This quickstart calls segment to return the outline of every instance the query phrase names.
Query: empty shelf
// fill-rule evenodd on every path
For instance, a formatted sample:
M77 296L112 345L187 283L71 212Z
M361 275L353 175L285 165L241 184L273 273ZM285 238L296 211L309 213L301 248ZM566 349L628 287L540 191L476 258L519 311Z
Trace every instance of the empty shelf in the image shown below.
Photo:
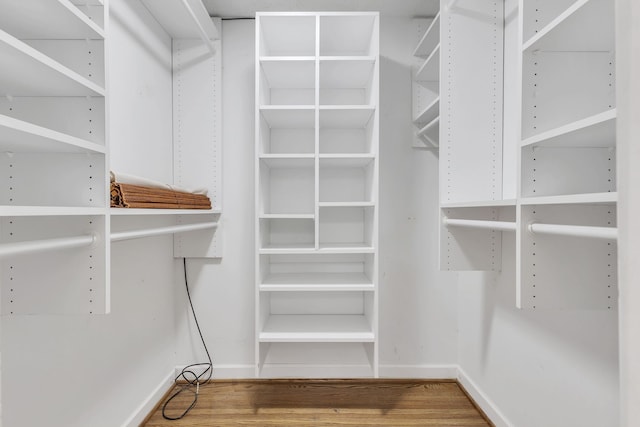
M20 39L56 39L60 40L71 39L104 39L104 30L93 21L69 0L20 0L11 2L10 8L3 5L0 17L0 28Z
M106 215L107 212L107 208L96 207L54 206L8 206L0 206L0 216L4 217L15 216L97 216Z
M0 115L0 148L3 151L18 152L27 152L31 151L42 152L82 152L105 153L105 147L101 145L65 134L4 115Z
M616 109L612 109L560 127L528 138L522 142L522 146L534 146L575 147L614 147L616 143Z
M438 45L431 54L424 62L422 66L420 67L416 73L415 80L418 81L439 81L440 65L440 45Z
M590 193L565 195L551 196L529 197L521 199L521 205L537 205L560 204L615 204L617 201L617 192L604 192L602 193Z
M0 29L0 61L3 65L3 69L0 75L0 87L2 91L1 95L26 96L105 96L105 90L101 87L5 32Z
M261 106L260 111L270 128L290 129L309 128L313 128L315 125L315 106Z
M371 106L320 106L320 126L326 128L364 128L371 118L375 110L375 108Z
M435 119L439 116L439 97L433 101L421 112L418 115L414 120L414 123L417 124L429 123Z
M363 273L281 273L277 274L269 274L264 280L260 286L260 291L370 291L374 290L374 285L371 280Z
M440 208L464 208L487 207L498 207L515 206L516 204L515 199L506 199L502 200L490 200L478 201L456 202L442 203Z
M423 57L429 56L440 42L440 14L438 13L432 21L426 31L424 35L421 39L413 53L414 56Z
M361 315L270 315L259 336L259 342L374 342L375 336L366 318Z
M523 44L522 50L531 52L539 50L558 51L614 51L614 32L609 30L604 38L602 31L592 31L593 25L614 27L614 9L611 5L610 0L578 0L566 10L534 36Z

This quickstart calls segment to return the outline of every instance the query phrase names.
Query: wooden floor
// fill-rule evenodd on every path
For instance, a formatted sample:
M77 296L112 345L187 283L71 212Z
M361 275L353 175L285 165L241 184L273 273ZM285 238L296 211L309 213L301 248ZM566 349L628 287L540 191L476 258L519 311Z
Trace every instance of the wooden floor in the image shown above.
M297 427L314 426L442 426L487 426L491 425L476 408L456 382L399 380L254 380L226 381L220 380L201 387L197 405L181 421L170 421L163 419L160 407L152 413L144 426L205 426L209 427L224 426L293 426ZM174 399L167 414L171 416L179 415L191 402L194 394L185 391L183 400Z

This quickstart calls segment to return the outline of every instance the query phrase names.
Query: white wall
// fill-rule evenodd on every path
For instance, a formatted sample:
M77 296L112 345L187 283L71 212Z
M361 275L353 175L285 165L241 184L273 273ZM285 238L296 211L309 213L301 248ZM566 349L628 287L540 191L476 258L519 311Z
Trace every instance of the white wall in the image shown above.
M111 427L121 425L168 375L175 365L175 340L172 241L170 236L151 239L117 243L112 248L111 294L112 298L112 314L93 316L6 316L2 318L2 371L3 426ZM112 0L110 73L112 94L110 99L112 163L115 169L147 173L156 179L171 179L171 107L170 40L138 4L127 0ZM154 145L138 149L140 143Z
M411 110L411 56L415 43L412 22L408 19L382 17L381 25L380 201L380 353L381 375L406 376L443 375L430 369L436 365L455 364L456 346L455 286L451 276L437 270L437 160L437 154L412 149ZM250 377L254 375L254 208L253 204L254 184L254 20L223 21L223 157L224 255L220 263L204 260L188 260L194 300L201 325L219 377ZM176 297L179 333L178 359L181 364L206 360L195 329L189 317L183 288L178 288Z
M515 239L512 233L503 233L502 274L469 272L459 274L458 308L459 344L459 364L468 377L493 404L511 425L519 427L604 427L618 426L618 362L617 311L591 310L551 310L523 311L515 309ZM505 105L517 105L516 91L517 87L516 72L510 64L515 64L517 60L515 0L507 0L505 14L507 19L505 51ZM505 145L513 146L518 137L516 128L508 124L515 120L517 108L505 108Z

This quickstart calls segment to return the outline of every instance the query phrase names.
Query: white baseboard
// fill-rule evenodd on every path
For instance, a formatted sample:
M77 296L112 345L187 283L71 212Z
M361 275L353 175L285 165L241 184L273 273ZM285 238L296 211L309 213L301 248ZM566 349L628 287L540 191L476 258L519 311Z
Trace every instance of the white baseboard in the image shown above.
M458 374L457 378L459 382L465 389L478 406L479 406L489 419L493 422L496 427L513 427L513 426L493 402L477 385L466 373L462 368L458 366Z
M128 419L123 423L122 427L138 427L149 414L164 395L173 385L175 376L172 370L138 407Z
M212 379L246 379L255 377L255 370L254 365L219 365L213 364L213 372ZM175 373L174 377L177 377L185 366L177 366L175 369ZM203 372L205 368L193 369L196 374Z
M426 379L456 379L458 375L458 365L387 365L381 364L379 367L379 376L383 378L403 378Z

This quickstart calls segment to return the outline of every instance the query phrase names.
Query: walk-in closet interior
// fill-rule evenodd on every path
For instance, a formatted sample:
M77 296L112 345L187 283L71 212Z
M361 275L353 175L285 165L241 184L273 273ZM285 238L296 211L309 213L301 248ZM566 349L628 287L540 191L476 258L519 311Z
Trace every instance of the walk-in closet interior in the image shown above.
M638 113L640 58L640 5L632 0L0 0L0 426L138 426L165 395L182 367L206 359L185 290L185 280L213 363L214 379L315 378L403 378L456 380L495 426L627 427L640 424L638 349L638 220Z

